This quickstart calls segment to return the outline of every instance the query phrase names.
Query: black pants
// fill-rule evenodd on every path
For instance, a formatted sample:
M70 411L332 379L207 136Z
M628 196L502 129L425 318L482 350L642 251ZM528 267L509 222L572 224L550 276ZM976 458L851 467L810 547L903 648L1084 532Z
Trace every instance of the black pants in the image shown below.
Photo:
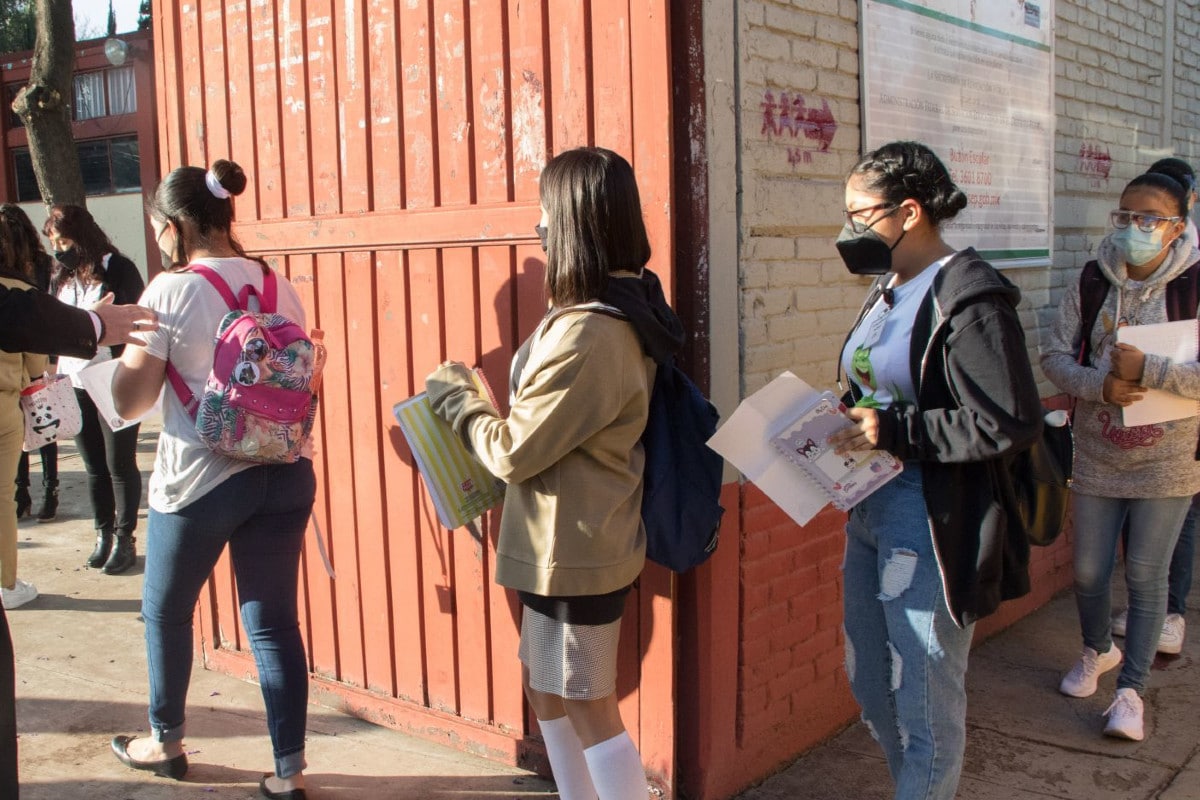
M43 483L52 483L58 481L58 442L51 442L39 449ZM30 452L22 452L19 458L16 485L28 488L30 484Z
M140 425L134 425L115 432L100 417L94 404L85 390L75 389L82 416L82 430L74 439L86 469L96 530L115 526L118 531L131 532L135 529L142 490L142 478L136 462L137 439Z
M7 618L2 608L0 608L0 796L8 800L17 800L19 791L18 784L17 735L15 708L15 674L14 653Z

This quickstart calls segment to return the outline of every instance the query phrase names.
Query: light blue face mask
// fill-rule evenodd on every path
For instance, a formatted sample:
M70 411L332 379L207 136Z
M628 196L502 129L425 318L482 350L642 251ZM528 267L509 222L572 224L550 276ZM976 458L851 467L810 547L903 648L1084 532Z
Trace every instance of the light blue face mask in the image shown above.
M1149 232L1142 231L1132 224L1129 227L1113 232L1112 241L1126 263L1135 266L1142 266L1157 256L1164 248L1162 231L1161 227Z

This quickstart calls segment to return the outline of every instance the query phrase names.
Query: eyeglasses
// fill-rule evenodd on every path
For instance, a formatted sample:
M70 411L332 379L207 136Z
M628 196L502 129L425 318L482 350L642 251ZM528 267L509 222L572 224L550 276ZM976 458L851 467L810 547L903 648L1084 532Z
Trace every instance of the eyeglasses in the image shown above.
M1180 221L1181 217L1177 216L1167 217L1138 213L1124 210L1115 210L1110 213L1110 222L1115 229L1127 229L1132 221L1140 231L1148 233L1153 232L1165 222L1173 223Z
M847 222L855 234L862 234L878 222L885 218L898 209L899 205L884 203L853 210L849 209L842 210ZM867 220L875 212L882 209L888 212L872 222L868 223L863 218L865 214Z

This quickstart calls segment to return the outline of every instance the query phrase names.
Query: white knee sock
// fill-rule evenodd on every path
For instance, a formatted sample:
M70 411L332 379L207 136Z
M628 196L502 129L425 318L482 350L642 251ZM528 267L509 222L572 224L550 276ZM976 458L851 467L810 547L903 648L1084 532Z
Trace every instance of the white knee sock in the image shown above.
M552 720L538 720L541 730L560 800L597 800L597 792L593 785L581 742L567 717L563 716Z
M623 732L616 736L587 748L583 752L592 781L598 792L599 800L647 800L648 794L646 777L639 754L628 732Z

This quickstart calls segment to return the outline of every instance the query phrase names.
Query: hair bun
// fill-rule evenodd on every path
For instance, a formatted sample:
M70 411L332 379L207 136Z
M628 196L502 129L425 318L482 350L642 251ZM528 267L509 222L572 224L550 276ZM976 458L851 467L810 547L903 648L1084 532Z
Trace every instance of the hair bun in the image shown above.
M211 170L225 189L232 195L237 196L243 193L247 185L247 178L242 168L235 162L223 158L213 163Z

